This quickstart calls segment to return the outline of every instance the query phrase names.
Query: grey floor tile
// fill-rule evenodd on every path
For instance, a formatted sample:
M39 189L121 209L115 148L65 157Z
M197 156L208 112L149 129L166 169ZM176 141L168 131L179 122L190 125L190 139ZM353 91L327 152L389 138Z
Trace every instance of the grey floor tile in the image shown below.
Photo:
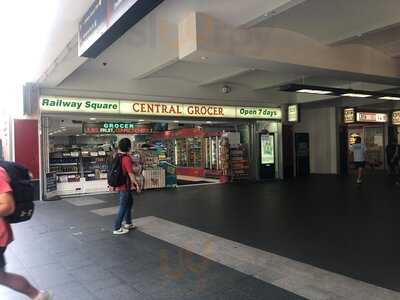
M106 216L115 215L117 214L118 206L113 206L115 207L111 207L105 208L92 210L91 212L100 216Z
M89 197L85 197L87 198L76 198L65 200L71 204L79 207L84 206L88 206L100 204L105 203L105 201L95 198Z
M301 297L281 289L277 287L262 281L256 279L251 277L249 277L237 282L233 290L238 290L247 295L256 299L263 299L267 294L270 299L300 300L305 298Z
M29 272L38 284L40 288L45 289L66 284L75 281L75 278L60 264L50 264L44 266L32 268L28 270Z
M74 276L78 281L83 283L88 282L94 282L96 281L109 279L115 277L110 271L103 269L103 267L99 265L91 265L76 269L74 271Z
M105 300L111 300L109 299L118 300L144 300L147 298L146 297L126 284L119 284L121 285L116 285L108 288L95 291L94 292L98 299Z
M79 300L98 300L98 298L89 291L81 284L77 282L71 282L69 283L57 286L51 289L54 294L54 299L59 300L72 300L70 299Z

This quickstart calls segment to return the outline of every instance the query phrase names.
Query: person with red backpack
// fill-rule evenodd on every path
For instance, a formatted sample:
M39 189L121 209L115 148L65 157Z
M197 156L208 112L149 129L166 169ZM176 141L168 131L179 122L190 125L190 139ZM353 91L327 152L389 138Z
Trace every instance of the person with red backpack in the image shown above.
M140 193L140 187L133 173L132 160L131 156L129 154L132 146L131 142L127 137L119 141L118 147L119 151L115 156L109 167L108 176L108 184L117 191L119 192L119 208L117 217L115 221L113 235L121 235L129 233L129 231L135 229L134 225L132 223L133 193L132 195L133 189ZM125 218L125 225L121 224Z
M49 300L53 298L48 291L40 291L34 287L23 277L19 275L6 272L5 267L6 264L4 254L8 246L13 240L13 234L9 222L21 222L27 220L29 220L33 212L33 202L26 198L25 201L17 201L16 198L19 193L23 192L24 188L23 186L20 190L20 187L25 185L25 192L29 186L23 182L21 174L25 174L27 177L28 172L23 168L12 163L5 162L1 162L0 166L7 166L7 173L4 167L0 167L0 284L25 295L31 299L36 300ZM28 212L21 208L22 206L29 207ZM16 192L18 188L20 192ZM20 174L17 173L21 170Z

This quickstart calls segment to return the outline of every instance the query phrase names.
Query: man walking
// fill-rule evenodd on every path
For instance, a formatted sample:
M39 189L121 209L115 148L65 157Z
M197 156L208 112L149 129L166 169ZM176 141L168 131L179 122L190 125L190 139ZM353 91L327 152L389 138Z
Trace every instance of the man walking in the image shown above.
M355 166L357 169L357 184L362 184L363 180L364 171L366 163L366 148L362 141L361 137L357 136L355 140L355 144L351 145L350 150L353 154L353 159Z
M117 217L115 221L113 235L120 235L127 234L131 230L136 229L132 223L132 219L133 197L132 190L137 190L135 191L140 192L140 188L138 183L133 172L133 168L132 159L130 155L131 148L132 146L131 141L127 138L125 138L120 140L118 147L119 151L118 155L121 162L121 166L123 175L125 179L124 181L125 183L121 185L116 187L116 189L119 193L119 209ZM122 227L122 223L125 218L125 223Z
M15 209L15 204L12 192L12 189L9 183L10 180L6 172L3 168L0 168L0 284L25 295L31 299L36 300L48 300L52 299L51 295L47 292L41 292L34 287L22 276L6 272L5 267L6 264L4 254L8 245L13 241L13 234L10 225L5 221L4 217L11 215Z

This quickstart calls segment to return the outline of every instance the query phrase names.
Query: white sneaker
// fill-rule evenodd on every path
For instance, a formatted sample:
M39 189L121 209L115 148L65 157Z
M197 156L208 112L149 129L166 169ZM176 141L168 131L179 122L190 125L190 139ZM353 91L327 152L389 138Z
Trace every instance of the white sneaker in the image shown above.
M39 294L34 300L49 300L53 299L53 295L48 291L41 291Z
M135 230L136 228L136 226L132 224L124 224L123 227L124 229L131 230Z
M112 232L114 233L112 234L117 235L123 235L129 233L129 230L128 230L124 228L121 228Z

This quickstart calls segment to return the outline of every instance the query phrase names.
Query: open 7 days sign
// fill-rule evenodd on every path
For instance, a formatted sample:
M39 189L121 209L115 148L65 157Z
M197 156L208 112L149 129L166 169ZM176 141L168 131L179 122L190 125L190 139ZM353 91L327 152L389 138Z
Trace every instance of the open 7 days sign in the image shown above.
M146 116L181 117L204 118L233 118L256 119L265 119L280 120L282 116L281 108L249 107L222 106L214 105L183 104L171 103L164 103L150 102L118 100L90 99L44 96L40 98L40 108L42 112L58 112L63 113L67 112L76 113L88 113L111 114Z

